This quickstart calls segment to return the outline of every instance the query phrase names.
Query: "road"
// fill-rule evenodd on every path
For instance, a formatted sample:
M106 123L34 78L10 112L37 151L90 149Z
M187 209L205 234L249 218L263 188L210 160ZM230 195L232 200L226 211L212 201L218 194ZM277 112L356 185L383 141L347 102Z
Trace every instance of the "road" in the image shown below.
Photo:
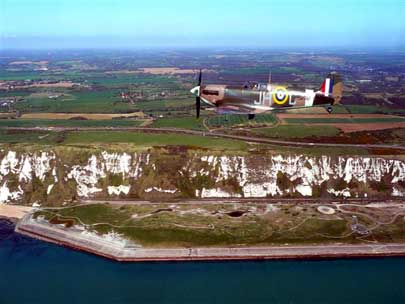
M405 151L405 146L380 144L348 144L328 143L306 142L302 142L283 140L279 140L235 135L213 132L173 128L160 128L138 127L121 127L117 128L113 127L6 127L5 130L16 131L37 131L60 132L83 131L123 131L134 132L157 133L166 133L181 134L222 138L245 141L245 142L265 144L287 146L310 147L359 148L393 149Z
M311 198L270 198L266 197L264 198L215 198L193 199L172 199L165 201L155 201L127 199L129 200L121 199L110 199L104 200L94 199L80 200L79 203L84 205L89 204L102 204L107 203L115 205L133 205L156 204L162 205L167 204L167 205L176 204L194 205L205 204L227 204L238 203L242 204L245 203L266 204L270 203L277 204L289 204L293 203L298 204L303 204L307 205L312 203L317 205L322 204L329 204L333 203L340 204L349 204L366 205L372 203L379 203L384 202L384 205L389 204L396 204L405 202L403 198L391 198L387 200L381 199L372 199L366 198L362 199L356 198L349 198L341 199L337 198L333 199L329 198L321 198L317 199Z

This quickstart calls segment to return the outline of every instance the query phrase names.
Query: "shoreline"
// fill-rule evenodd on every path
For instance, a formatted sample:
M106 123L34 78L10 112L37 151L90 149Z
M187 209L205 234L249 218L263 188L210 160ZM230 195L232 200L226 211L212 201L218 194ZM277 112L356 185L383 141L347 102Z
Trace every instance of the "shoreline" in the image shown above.
M33 210L33 207L17 205L1 204L0 205L0 219L5 219L10 221L16 224L18 221L28 214Z
M267 260L295 260L328 259L363 258L376 257L405 257L405 244L398 243L372 244L333 244L276 246L236 247L166 248L144 248L107 240L100 237L86 235L80 232L57 226L57 227L34 221L29 214L18 222L15 228L16 232L33 238L89 253L112 260L120 262L197 261Z
M393 246L397 245L404 246L404 249L399 252L374 252L352 253L306 254L284 255L242 255L232 256L228 255L190 256L164 257L132 257L125 258L111 255L85 247L83 247L59 240L19 229L17 232L24 235L43 241L52 243L61 246L87 253L118 262L128 263L139 262L181 262L204 261L242 261L279 260L316 260L339 259L347 259L381 257L405 257L405 245L399 244L384 244L384 246ZM272 247L254 248L250 247L242 248L232 248L213 248L211 249L222 250L226 249L231 250L240 249L244 249L252 251L261 249L273 250L280 247ZM208 250L212 248L193 248L193 250ZM323 248L327 247L336 248L337 246L324 245ZM145 251L155 251L155 249L145 249ZM302 249L313 246L302 246ZM289 247L283 247L283 249L289 249Z
M18 222L18 219L16 218L1 216L0 217L0 222L6 222L10 224L15 226Z

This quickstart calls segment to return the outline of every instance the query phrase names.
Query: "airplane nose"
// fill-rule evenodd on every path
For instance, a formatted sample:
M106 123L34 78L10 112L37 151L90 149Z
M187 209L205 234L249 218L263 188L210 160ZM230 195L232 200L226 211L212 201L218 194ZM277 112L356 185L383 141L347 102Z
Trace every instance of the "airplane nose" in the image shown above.
M196 96L200 96L200 86L198 86L194 87L194 88L190 90L191 93Z

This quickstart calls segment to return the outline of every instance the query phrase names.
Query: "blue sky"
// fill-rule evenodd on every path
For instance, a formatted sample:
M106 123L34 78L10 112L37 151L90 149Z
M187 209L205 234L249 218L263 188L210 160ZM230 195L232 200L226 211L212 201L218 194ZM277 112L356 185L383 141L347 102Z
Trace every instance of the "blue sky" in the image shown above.
M348 48L400 48L404 46L405 34L405 0L327 0L323 1L313 0L302 1L296 0L256 0L234 1L208 0L203 1L165 0L151 0L145 1L121 0L0 0L0 48L22 47L31 48L52 47L56 48L71 47L226 47L269 48L314 48L325 47Z

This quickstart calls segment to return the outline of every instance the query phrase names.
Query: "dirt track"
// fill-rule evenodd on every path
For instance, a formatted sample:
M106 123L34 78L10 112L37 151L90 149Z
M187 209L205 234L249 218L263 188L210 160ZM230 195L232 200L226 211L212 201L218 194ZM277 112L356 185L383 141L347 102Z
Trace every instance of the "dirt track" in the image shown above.
M171 199L167 201L155 201L140 199L85 199L79 201L79 205L100 204L107 203L113 205L134 205L157 204L161 205L182 204L192 205L207 204L222 204L229 203L242 204L246 203L265 204L271 203L284 204L288 204L292 203L298 204L313 205L338 203L343 201L347 203L350 202L351 204L364 205L377 202L381 202L381 199L359 198L335 198L286 198L257 197L253 198L213 198L191 199ZM389 199L384 200L384 205L391 204L396 204L404 201L402 197L394 198L390 197ZM59 207L62 209L66 207Z

